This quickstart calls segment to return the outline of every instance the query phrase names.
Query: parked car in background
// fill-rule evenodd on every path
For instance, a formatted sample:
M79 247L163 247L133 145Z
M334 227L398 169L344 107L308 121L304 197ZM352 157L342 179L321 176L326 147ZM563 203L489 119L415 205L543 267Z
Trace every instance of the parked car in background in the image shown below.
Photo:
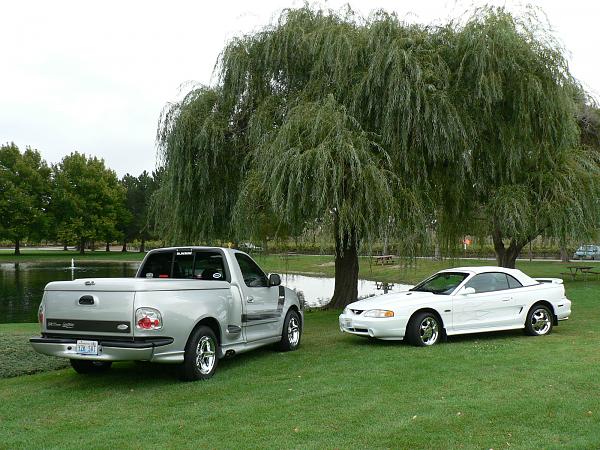
M137 360L180 364L182 378L186 380L208 379L214 374L219 359L274 343L283 351L295 350L299 347L303 325L303 305L295 291L283 287L278 274L266 275L247 254L234 249L203 247L155 249L147 254L134 278L86 279L48 283L38 312L42 336L30 338L32 347L41 353L70 359L72 367L79 373L98 372L110 368L113 361Z
M244 242L239 245L240 250L250 252L248 253L257 252L262 252L263 248L260 246L258 246L251 242Z
M583 259L592 260L596 260L600 259L600 246L596 245L581 245L577 250L574 255L573 259L578 259L585 260Z
M551 278L531 278L519 270L486 266L482 267L464 267L441 271L407 291L373 297L349 304L339 317L339 325L342 332L368 337L389 340L401 340L405 338L412 344L418 346L434 346L443 336L515 329L524 329L528 335L538 336L549 334L558 321L567 319L571 312L571 301L566 298L562 279Z

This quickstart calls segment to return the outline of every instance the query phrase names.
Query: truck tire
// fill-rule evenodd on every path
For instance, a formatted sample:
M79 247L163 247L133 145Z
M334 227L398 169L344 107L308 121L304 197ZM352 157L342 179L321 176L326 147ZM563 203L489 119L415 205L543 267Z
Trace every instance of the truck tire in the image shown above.
M186 346L184 357L184 362L181 367L181 380L188 381L207 380L211 378L216 370L218 362L217 347L217 339L212 329L207 326L199 326L193 333Z
M283 327L281 340L278 345L279 350L284 351L293 351L297 349L300 343L301 335L301 324L299 314L294 310L290 308L285 318Z
M104 372L110 369L112 365L112 361L97 361L74 359L70 359L71 366L77 373L82 374L99 373Z

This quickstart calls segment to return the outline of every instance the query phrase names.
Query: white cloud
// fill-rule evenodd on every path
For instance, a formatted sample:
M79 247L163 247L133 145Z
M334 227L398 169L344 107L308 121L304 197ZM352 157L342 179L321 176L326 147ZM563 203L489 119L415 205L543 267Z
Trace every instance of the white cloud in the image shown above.
M49 162L57 162L70 151L77 150L102 157L120 175L129 172L135 174L155 168L154 141L158 117L165 103L178 97L179 86L186 81L209 83L217 56L227 41L236 35L254 30L269 22L285 7L303 5L301 1L258 1L254 2L225 0L219 2L175 1L168 2L122 1L85 2L57 0L6 2L1 6L0 53L3 68L0 74L0 141L14 141L21 147L28 145L38 148ZM546 12L559 37L571 54L572 71L591 91L600 92L594 34L596 22L600 15L600 5L583 1L536 1ZM455 16L469 7L472 3L445 1L382 1L351 0L352 8L364 14L376 8L396 11L408 20L425 22L442 21L449 15ZM326 7L338 8L347 1L319 2ZM520 9L520 5L508 2L510 9Z

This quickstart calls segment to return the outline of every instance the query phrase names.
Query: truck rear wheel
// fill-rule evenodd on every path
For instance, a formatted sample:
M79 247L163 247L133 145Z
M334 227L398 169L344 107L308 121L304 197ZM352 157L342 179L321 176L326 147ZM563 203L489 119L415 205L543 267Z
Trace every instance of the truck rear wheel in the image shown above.
M278 346L281 351L292 351L297 349L300 343L301 335L301 325L298 313L294 310L290 309L287 314L284 323L281 340Z
M181 378L185 381L207 380L212 377L217 367L218 362L217 349L217 339L212 329L207 326L200 326L194 332L189 340L185 350L184 361L181 368Z
M98 373L106 371L111 368L113 362L109 361L97 361L74 359L70 359L71 366L77 373L81 374Z

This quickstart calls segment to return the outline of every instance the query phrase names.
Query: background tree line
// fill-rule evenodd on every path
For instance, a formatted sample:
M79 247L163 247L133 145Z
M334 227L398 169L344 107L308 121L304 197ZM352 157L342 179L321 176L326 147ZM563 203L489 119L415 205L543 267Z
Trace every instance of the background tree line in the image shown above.
M22 153L14 143L0 146L0 238L14 241L16 255L20 254L20 245L26 239L32 241L49 240L62 243L66 249L66 245L77 245L82 254L86 245L93 242L105 242L107 252L111 242L118 241L123 244L122 250L126 251L127 243L136 240L141 241L140 251L144 251L144 242L152 236L148 219L150 199L157 188L160 172L150 174L145 171L137 177L127 174L120 180L114 171L106 167L102 159L75 152L64 157L58 164L48 166L37 150L27 148Z

